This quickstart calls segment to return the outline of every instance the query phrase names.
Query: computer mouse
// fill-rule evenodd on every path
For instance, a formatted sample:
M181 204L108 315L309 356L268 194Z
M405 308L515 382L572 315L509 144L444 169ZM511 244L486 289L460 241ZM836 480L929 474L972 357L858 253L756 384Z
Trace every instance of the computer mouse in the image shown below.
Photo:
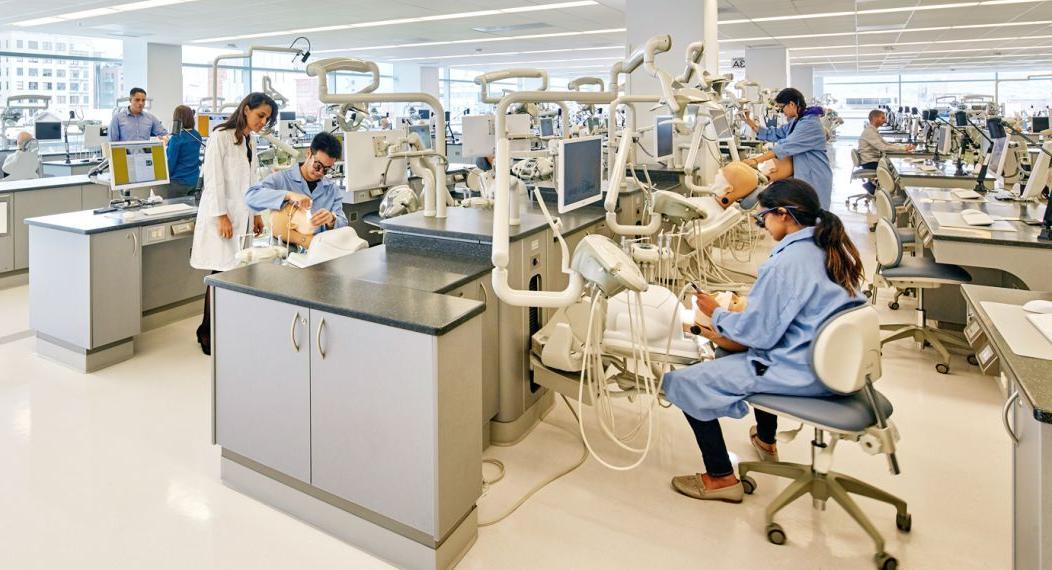
M1044 300L1034 300L1024 304L1023 307L1024 311L1032 313L1047 314L1052 313L1052 301Z

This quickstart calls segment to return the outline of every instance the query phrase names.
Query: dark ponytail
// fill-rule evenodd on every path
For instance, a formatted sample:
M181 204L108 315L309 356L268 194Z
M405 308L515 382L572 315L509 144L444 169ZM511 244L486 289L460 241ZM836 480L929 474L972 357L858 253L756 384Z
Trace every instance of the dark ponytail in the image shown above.
M810 185L799 179L789 178L772 183L760 194L759 201L764 208L792 207L790 212L799 224L814 227L814 242L826 252L826 269L828 277L853 295L857 292L864 279L864 268L858 250L849 237L840 218L828 210L822 209L817 194Z
M791 87L787 87L778 92L775 98L775 103L782 105L785 105L789 103L794 103L797 108L797 112L798 116L803 116L804 111L807 109L807 103L806 98L803 93L796 89Z

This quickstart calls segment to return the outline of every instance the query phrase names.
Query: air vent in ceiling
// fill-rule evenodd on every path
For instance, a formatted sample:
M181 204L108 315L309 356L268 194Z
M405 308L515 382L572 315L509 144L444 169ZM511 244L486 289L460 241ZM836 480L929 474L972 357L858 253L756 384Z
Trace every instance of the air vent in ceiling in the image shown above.
M137 38L150 36L154 34L147 32L133 32L128 30L125 26L113 24L103 24L105 25L88 26L87 29L98 30L104 32L109 36L125 38Z
M502 33L529 30L533 30L543 28L553 27L546 23L536 22L538 23L531 23L503 26L481 27L475 27L471 29L481 33Z

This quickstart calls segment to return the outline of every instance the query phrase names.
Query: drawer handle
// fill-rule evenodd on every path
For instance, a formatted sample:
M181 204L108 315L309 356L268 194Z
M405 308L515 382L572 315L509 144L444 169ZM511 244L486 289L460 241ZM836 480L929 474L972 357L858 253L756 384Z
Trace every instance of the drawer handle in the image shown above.
M481 294L481 300L483 301L484 305L488 305L488 295L484 284L480 282L479 285L480 290Z
M1017 400L1018 402L1019 394L1018 389L1009 397L1004 406L1003 410L1002 419L1005 429L1015 445L1018 446L1019 442L1019 438L1015 433L1010 423L1009 416L1011 408Z
M315 343L317 347L319 355L323 359L327 358L322 344L322 332L325 325L325 320L323 317L317 329Z
M292 345L295 351L299 352L301 348L296 335L297 329L297 325L300 320L300 314L296 312L292 321L291 325L291 329L290 333Z

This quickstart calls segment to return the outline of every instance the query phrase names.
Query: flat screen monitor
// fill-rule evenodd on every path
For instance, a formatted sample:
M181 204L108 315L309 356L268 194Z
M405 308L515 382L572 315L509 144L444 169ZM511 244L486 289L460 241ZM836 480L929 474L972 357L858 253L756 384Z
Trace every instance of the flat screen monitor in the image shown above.
M297 115L295 111L279 111L279 121L293 121L297 119Z
M540 121L540 132L541 136L545 137L549 137L554 136L554 123L552 118L541 118Z
M34 138L39 141L52 140L62 140L62 135L61 122L55 121L39 121L35 123L35 134Z
M952 151L953 135L952 126L944 124L938 127L936 134L936 146L938 153L945 155L949 155Z
M164 144L159 141L137 141L133 142L116 142L110 143L109 155L111 175L110 180L112 190L123 192L135 188L157 186L169 184L169 175Z
M1050 125L1049 116L1042 116L1038 117L1036 116L1031 118L1031 132L1036 133L1040 133L1044 131L1049 129Z
M108 141L108 127L101 125L87 125L84 129L83 147L87 149L92 149L101 148L102 144Z
M661 160L672 158L674 145L674 126L673 117L669 115L660 115L655 118L655 139L656 159Z
M420 137L424 149L428 149L432 148L432 139L429 125L416 125L408 127L408 133L416 133Z
M721 109L711 111L711 119L716 132L717 138L722 139L731 137L731 128L725 111Z
M229 119L230 113L199 113L197 116L197 130L199 135L203 138L207 138L215 128Z
M1048 153L1052 153L1052 142L1047 142L1042 145L1043 152L1038 153L1037 161L1032 168L1026 185L1022 193L1021 198L1025 200L1037 200L1041 195L1045 187L1049 185L1050 163L1052 159Z
M989 170L990 176L997 177L1001 175L1001 170L1004 164L1003 157L1006 152L1008 139L1004 137L993 139L993 144L990 151Z
M557 191L558 200L558 213L564 213L594 203L602 198L602 167L603 145L601 136L559 140Z
M444 118L447 123L449 123L451 119L451 116L450 111L445 111L444 114Z
M987 127L991 139L1000 139L1006 137L1005 129L1001 122L1001 118L989 118L987 121Z
M955 122L956 126L961 127L965 127L969 124L966 111L956 111L954 114Z
M425 120L430 120L431 116L431 111L428 109L420 109L417 113L420 119Z

